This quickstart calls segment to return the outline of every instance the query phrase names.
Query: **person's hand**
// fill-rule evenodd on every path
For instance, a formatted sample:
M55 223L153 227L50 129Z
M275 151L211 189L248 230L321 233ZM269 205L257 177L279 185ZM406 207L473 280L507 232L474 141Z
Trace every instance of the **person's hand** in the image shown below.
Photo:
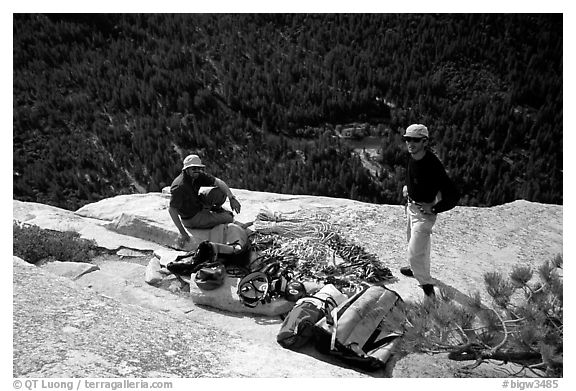
M241 205L240 204L236 198L232 197L229 201L230 201L230 205L233 211L237 214L239 214L241 209Z
M405 199L408 195L408 190L406 185L404 185L402 190L402 194Z
M181 233L177 241L177 246L181 248L184 248L186 244L190 241L190 235L189 237L188 233Z

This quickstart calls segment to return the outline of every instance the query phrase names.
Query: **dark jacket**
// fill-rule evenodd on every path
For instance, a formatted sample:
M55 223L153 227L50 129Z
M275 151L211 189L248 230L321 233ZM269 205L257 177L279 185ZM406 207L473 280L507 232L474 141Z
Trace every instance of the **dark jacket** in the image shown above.
M410 158L408 163L406 183L408 190L408 196L415 202L430 203L434 202L438 194L441 193L441 200L434 206L433 211L439 213L449 210L455 207L460 197L459 192L452 181L447 174L443 165L435 154L428 150L421 160Z

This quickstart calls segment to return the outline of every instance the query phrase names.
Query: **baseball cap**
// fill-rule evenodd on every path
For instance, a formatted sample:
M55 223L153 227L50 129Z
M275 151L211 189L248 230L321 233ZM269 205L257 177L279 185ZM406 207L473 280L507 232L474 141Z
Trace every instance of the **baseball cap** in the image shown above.
M421 124L413 124L407 127L403 136L403 137L424 138L428 138L429 136L428 130L426 126Z

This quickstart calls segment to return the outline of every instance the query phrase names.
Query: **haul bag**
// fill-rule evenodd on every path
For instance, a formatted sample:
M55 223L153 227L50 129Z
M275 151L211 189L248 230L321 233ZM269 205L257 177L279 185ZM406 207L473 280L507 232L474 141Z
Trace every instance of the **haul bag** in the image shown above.
M324 353L337 356L352 365L368 370L374 370L384 367L391 355L394 344L401 334L397 328L392 328L384 321L388 318L392 319L402 319L403 313L400 305L403 301L397 293L384 287L372 286L359 292L333 310L330 317L326 317L319 320L313 329L316 349Z

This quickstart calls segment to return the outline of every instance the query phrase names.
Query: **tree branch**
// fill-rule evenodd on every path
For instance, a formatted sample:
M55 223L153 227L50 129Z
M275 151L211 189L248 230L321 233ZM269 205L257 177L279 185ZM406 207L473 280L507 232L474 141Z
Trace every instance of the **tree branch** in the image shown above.
M504 346L508 339L508 337L509 333L505 322L502 318L498 312L493 309L490 309L493 311L500 321L504 332L504 336L502 341L497 345L491 349L490 349L489 353L492 354L496 353L502 346Z

